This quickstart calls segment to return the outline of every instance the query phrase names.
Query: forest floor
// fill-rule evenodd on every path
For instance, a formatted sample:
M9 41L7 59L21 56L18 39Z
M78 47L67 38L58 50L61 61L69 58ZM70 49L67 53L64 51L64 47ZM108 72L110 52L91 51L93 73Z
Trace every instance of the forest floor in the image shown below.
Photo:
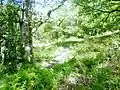
M93 39L94 40L89 39L81 43L72 43L70 42L68 47L67 47L63 45L58 47L54 47L53 49L48 49L50 53L50 55L46 55L48 60L42 58L41 62L40 60L40 65L44 68L54 68L54 66L61 64L65 64L71 60L75 60L75 65L72 70L66 78L64 78L64 84L61 84L60 88L62 88L59 90L69 90L69 88L73 88L73 90L77 90L74 88L76 88L82 85L90 85L92 81L91 80L92 73L98 73L102 75L103 72L107 73L109 73L105 71L106 69L107 68L111 70L112 72L113 73L109 75L110 77L113 76L112 80L113 79L114 79L117 74L120 74L119 69L120 71L120 65L118 64L119 60L118 60L119 58L120 48L118 47L119 43L119 35L114 36L114 35L111 37L108 36L101 39L97 38ZM80 71L80 68L82 68L82 71ZM44 47L45 52L47 51ZM98 70L103 70L102 72ZM38 52L40 52L39 49ZM107 78L106 75L105 78ZM118 76L117 76L118 78L120 77ZM112 61L110 60L113 59ZM105 81L100 81L103 82ZM117 51L117 55L116 53ZM96 83L98 83L97 81ZM84 90L83 88L82 90ZM114 49L115 48L117 49ZM109 57L110 56L112 57ZM87 80L89 81L86 81Z

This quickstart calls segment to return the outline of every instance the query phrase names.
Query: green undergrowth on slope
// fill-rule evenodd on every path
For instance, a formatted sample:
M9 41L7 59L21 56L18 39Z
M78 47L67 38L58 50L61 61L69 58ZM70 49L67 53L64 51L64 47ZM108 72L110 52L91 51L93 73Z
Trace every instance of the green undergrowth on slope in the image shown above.
M42 69L42 68L31 65L21 68L17 73L11 74L7 74L0 78L3 81L0 84L0 90L55 90L57 89L57 85L58 81L62 79L71 73L73 65L71 64L73 64L71 61L60 65L55 65L53 68L49 69Z
M119 90L120 88L120 56L119 41L119 37L115 36L117 37L99 40L98 39L91 41L85 41L84 43L78 44L72 44L68 47L76 51L75 52L74 57L62 64L57 64L53 66L51 67L53 68L43 68L40 66L30 65L26 65L20 68L19 71L13 74L6 73L2 72L2 66L0 66L1 69L0 74L0 90L56 90L64 86L64 90L70 90L68 89L79 90ZM34 53L38 54L38 56L36 54L35 59L36 61L34 62L40 63L40 61L47 59L51 60L50 56L51 56L50 52L54 53L52 52L58 47L52 47L52 49L40 49L39 51L37 47L36 51L38 51ZM76 83L70 83L67 79L71 76L69 75L74 75L71 77L76 78ZM50 51L47 53L46 52L46 51ZM46 53L45 55L42 54ZM38 57L39 55L39 58L36 57Z
M77 83L70 88L75 88L72 90L97 90L105 90L103 89L119 90L120 86L119 81L120 83L119 71L116 70L119 69L120 71L120 68L118 64L109 63L114 65L110 66L111 65L105 66L104 67L105 61L101 59L105 59L104 55L100 54L96 57L94 57L79 59L73 58L67 62L66 62L63 64L57 64L51 68L47 69L43 69L39 67L36 67L32 65L25 67L21 68L17 73L13 74L7 74L2 77L1 78L2 82L0 84L0 89L3 90L55 90L59 88L63 81L66 86L66 87L71 85L65 80L69 77L69 75L72 73L76 73L77 81ZM101 64L104 66L99 66Z

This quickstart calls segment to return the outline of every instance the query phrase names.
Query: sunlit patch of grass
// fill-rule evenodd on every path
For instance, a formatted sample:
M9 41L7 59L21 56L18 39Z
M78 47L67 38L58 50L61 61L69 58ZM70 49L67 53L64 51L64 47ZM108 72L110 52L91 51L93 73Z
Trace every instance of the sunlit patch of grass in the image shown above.
M44 60L47 61L51 60L53 58L53 54L57 47L55 46L54 46L50 48L44 47L36 47L33 49L34 59L35 61L39 61L39 62Z

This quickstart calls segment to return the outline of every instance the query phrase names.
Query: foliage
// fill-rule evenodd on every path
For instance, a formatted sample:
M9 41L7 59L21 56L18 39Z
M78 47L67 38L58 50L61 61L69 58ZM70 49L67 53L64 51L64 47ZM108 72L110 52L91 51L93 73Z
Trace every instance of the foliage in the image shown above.
M120 13L119 14L120 10L120 3L119 1L115 1L111 0L113 1L103 0L96 0L92 1L86 0L74 0L74 1L79 7L79 14L78 19L79 17L78 25L80 29L82 29L84 33L90 35L94 35L102 33L108 31L113 31L119 29L120 29L119 23L120 19L119 17Z
M1 22L0 24L1 28L2 28L0 32L1 32L1 43L3 44L2 46L4 49L2 51L4 55L3 62L3 63L6 67L6 69L9 69L13 71L17 69L17 64L21 62L22 61L21 52L22 54L21 40L20 42L21 36L19 26L18 20L19 22L18 8L15 8L15 7L8 4L9 5L2 6L0 9L1 10L0 15L0 22Z
M13 5L8 4L0 6L0 57L1 61L0 66L0 90L55 90L59 89L68 90L119 90L120 88L120 41L120 37L119 33L110 35L105 37L91 38L88 37L96 37L105 33L111 33L108 31L115 31L120 29L120 24L119 26L120 20L119 16L120 14L120 1L96 0L91 1L89 0L73 0L77 6L75 8L78 15L73 17L72 19L68 16L64 16L57 20L49 17L44 23L44 19L37 20L33 20L33 18L26 17L27 16L31 16L27 13L32 11L31 10L25 11ZM60 57L60 55L53 55L59 47L66 48L74 52L67 57L73 57L68 59L63 61L65 62L60 65L59 60L55 60L56 56ZM30 65L26 60L24 56L30 54L25 54L25 50L27 49L29 50L28 44L31 44L31 50L33 49L34 60ZM32 24L34 26L35 23L37 31L31 33L29 32L32 28L31 27ZM46 62L51 65L47 67L41 66L42 62ZM31 36L30 38L26 36L28 34L33 35L33 43ZM32 43L34 44L39 44L41 45L32 47ZM21 18L21 12L26 18ZM65 54L63 51L61 57ZM26 23L26 19L28 19L27 25ZM69 42L65 42L65 40L69 40ZM78 42L76 40L84 40ZM26 5L29 6L27 1ZM68 11L71 13L74 11ZM26 6L27 9L30 8Z
M11 75L7 75L4 77L5 79L4 83L1 85L0 84L0 89L5 90L9 90L7 89L12 90L40 90L38 89L45 90L55 90L56 86L56 82L55 75L52 70L42 69L33 67L29 67L29 69L20 69L20 70L17 74Z

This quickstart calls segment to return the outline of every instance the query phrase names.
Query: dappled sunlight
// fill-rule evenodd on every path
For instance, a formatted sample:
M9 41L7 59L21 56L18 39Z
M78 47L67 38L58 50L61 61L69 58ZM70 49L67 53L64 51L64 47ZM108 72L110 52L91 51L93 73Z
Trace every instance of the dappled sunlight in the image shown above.
M120 90L120 16L120 1L118 0L111 1L107 0L60 0L1 0L0 3L0 90Z

